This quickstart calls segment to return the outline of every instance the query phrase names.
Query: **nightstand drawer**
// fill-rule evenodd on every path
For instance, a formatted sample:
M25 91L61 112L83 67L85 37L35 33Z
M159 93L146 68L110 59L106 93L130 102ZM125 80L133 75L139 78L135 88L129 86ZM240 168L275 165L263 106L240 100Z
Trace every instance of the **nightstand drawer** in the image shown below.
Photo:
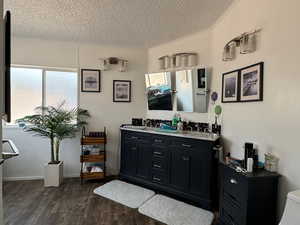
M223 208L222 207L220 214L220 219L224 224L229 225L242 225L238 220L237 222L237 218L236 218L227 211L227 208L226 210Z
M226 192L234 199L239 202L245 202L247 193L247 181L245 177L241 174L237 173L236 171L231 168L227 167L224 167L223 180L223 184L224 192Z
M223 206L225 210L226 208L226 212L236 223L241 224L243 224L243 220L244 222L246 219L246 215L245 211L243 207L241 207L240 202L237 201L233 199L226 193L224 193L223 196Z

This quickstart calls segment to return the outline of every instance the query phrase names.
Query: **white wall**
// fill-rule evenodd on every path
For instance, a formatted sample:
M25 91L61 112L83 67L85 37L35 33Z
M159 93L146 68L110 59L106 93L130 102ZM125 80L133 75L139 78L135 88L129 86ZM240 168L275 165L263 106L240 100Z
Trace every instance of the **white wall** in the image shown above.
M105 125L108 131L107 158L107 168L109 174L116 174L118 170L119 127L122 123L126 123L130 122L132 117L140 117L145 115L145 92L144 75L147 69L147 51L144 49L124 48L73 43L19 38L13 38L12 60L14 64L47 66L56 67L101 69L99 58L103 58L113 56L121 57L129 60L129 65L128 72L120 73L116 68L110 71L102 71L101 83L101 93L80 93L80 107L88 109L92 116L89 122L89 130L102 130ZM39 178L43 177L43 165L49 161L50 157L50 150L49 141L23 132L21 128L8 128L4 130L4 136L13 140L20 149L20 156L14 159L10 159L5 163L4 172L5 179L20 179ZM65 167L64 170L65 176L79 176L80 166L79 162L80 148L79 137L77 138L63 141L61 148L61 158L64 162ZM113 79L128 80L132 80L132 103L112 103Z
M300 49L299 45L300 35L299 24L300 16L299 12L300 4L299 0L291 0L284 3L280 0L254 0L250 1L236 0L232 5L210 30L202 32L149 49L149 71L157 70L155 66L158 57L167 53L173 53L179 51L197 51L200 55L200 63L212 65L213 71L212 90L216 90L221 93L221 83L222 73L236 69L262 61L265 61L264 80L264 101L251 103L223 104L223 136L227 150L230 150L235 157L242 158L243 154L242 146L244 142L249 141L257 143L261 161L265 152L271 151L280 157L279 172L283 175L280 186L280 212L282 212L287 191L300 189L299 161L300 157L299 144L299 126L300 105L297 101L300 97L299 87L300 83L299 69ZM236 60L229 62L222 62L222 53L224 45L232 38L243 33L258 28L263 28L258 37L258 49L255 53L244 55L238 55ZM213 117L211 112L210 115L199 114L199 116L188 114L187 117L195 119L203 119L207 116L210 121ZM164 116L171 117L169 113ZM151 111L147 114L153 115Z

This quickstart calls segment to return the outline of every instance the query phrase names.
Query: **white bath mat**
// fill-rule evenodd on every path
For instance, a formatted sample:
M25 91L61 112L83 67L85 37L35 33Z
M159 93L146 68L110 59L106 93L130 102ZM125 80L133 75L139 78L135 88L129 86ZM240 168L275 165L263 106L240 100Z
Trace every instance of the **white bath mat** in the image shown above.
M106 198L110 199L114 201L122 204L127 206L131 208L137 208L153 196L156 194L152 191L138 186L121 181L117 180L114 180L99 187L94 190L94 193Z
M156 195L148 201L138 209L140 213L167 224L170 225L211 225L213 220L213 213L203 209L178 201L162 195Z

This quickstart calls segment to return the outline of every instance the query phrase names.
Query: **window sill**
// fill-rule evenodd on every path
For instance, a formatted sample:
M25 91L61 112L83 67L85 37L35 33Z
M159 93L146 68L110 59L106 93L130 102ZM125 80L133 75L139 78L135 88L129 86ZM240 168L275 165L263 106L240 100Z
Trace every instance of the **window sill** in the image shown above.
M3 125L3 127L1 128L6 129L22 129L24 128L17 126L19 125Z

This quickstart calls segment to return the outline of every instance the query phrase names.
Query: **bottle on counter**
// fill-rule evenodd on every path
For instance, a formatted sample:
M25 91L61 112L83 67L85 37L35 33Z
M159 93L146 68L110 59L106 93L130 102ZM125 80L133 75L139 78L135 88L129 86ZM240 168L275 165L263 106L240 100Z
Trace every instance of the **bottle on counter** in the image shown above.
M172 125L173 127L177 127L177 125L179 120L178 116L179 117L177 113L175 113L172 120Z
M183 123L181 119L181 117L179 117L179 120L177 124L177 130L182 131L183 131Z

